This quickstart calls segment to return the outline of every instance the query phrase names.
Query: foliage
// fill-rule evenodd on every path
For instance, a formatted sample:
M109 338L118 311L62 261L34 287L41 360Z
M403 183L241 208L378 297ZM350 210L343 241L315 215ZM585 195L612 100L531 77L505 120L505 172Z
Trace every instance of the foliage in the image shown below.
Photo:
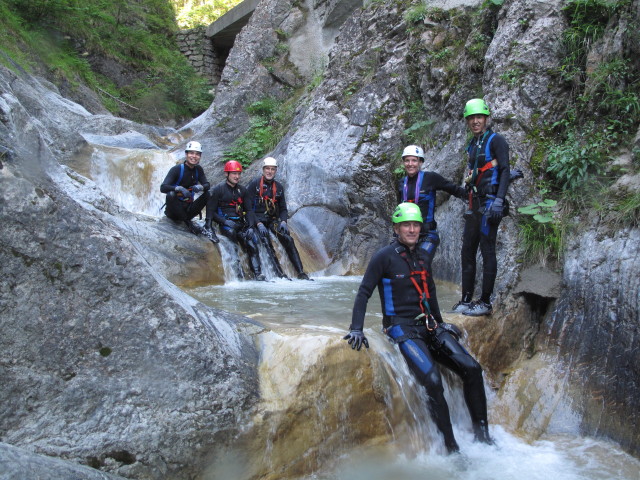
M104 105L114 113L128 116L139 121L165 121L173 118L179 120L197 115L207 108L212 99L208 82L197 74L179 51L174 36L177 28L171 3L166 0L139 0L135 2L119 0L0 0L1 18L0 48L25 69L31 70L44 63L49 72L50 79L75 86L82 82L101 95ZM121 80L116 84L92 70L90 59L102 58L121 66L123 70L131 72L125 83Z
M530 262L546 263L549 258L559 262L562 250L565 230L563 225L558 217L557 202L551 199L545 199L538 203L518 208L518 212L525 216L519 217L519 234L523 250L524 260Z
M241 2L242 0L172 0L176 14L176 19L179 26L184 29L189 28L193 28L199 26L208 25L212 23Z
M404 17L405 21L410 24L417 23L424 20L428 16L429 8L424 3L420 2L419 4L410 8L405 12Z
M284 103L272 98L264 98L249 105L246 110L250 117L249 127L245 133L236 140L233 144L223 155L223 161L234 160L239 161L244 167L248 167L253 161L258 159L276 146L279 141L284 135L293 117L293 102Z
M409 125L404 131L405 140L404 143L409 144L414 144L423 145L430 144L430 134L435 122L435 121L429 118L422 102L418 100L410 102L406 105L405 124Z

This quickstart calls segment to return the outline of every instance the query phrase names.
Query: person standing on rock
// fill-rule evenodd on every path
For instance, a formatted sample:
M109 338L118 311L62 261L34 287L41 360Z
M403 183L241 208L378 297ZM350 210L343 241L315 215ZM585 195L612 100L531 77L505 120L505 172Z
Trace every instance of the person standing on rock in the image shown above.
M193 223L192 219L199 214L208 201L208 191L210 186L203 169L199 164L202 154L202 148L200 142L190 141L185 148L185 161L171 168L160 187L161 192L166 194L165 215L175 221L183 221L191 233L198 235L204 233L201 227ZM215 243L219 242L214 233L210 238Z
M249 206L247 190L239 182L242 171L242 166L239 162L233 160L226 162L224 169L226 180L217 185L211 190L207 205L204 231L212 232L212 222L214 221L219 224L221 234L240 245L249 257L249 263L255 280L262 281L267 280L261 271L261 265L259 256L257 235L250 226L254 222L248 219L247 204ZM239 277L244 277L238 256L237 272Z
M263 160L262 175L252 181L247 185L248 195L248 209L253 212L253 219L260 236L261 240L267 249L272 260L277 274L282 278L286 278L272 245L269 232L272 231L283 246L296 272L298 279L311 280L304 271L300 256L287 224L288 214L284 188L281 183L275 180L278 165L276 158L268 157Z
M399 181L397 191L398 203L407 202L416 203L420 208L424 222L422 226L419 243L420 248L424 249L427 255L428 261L430 267L437 248L440 242L440 238L437 229L437 223L434 217L436 202L436 192L440 190L462 199L466 197L466 190L432 171L421 171L425 158L424 151L420 146L410 145L403 150L402 158L406 176Z
M472 137L467 149L468 159L468 175L466 181L468 196L468 209L466 210L461 252L462 284L462 298L453 308L454 312L472 316L490 315L492 311L491 299L497 273L496 245L498 228L502 218L508 213L508 205L505 199L510 182L509 145L503 136L495 132L488 126L490 111L483 99L476 98L467 101L463 114ZM478 300L472 301L476 274L476 257L479 246L483 261L482 291Z
M435 292L434 283L429 270L427 252L418 247L423 221L419 207L413 203L400 203L392 215L393 229L398 239L374 254L366 270L355 299L349 333L344 338L353 349L360 350L363 345L369 349L369 343L363 332L364 320L368 301L377 286L383 315L383 330L398 347L417 381L427 389L430 414L444 438L445 447L449 453L458 452L459 448L453 432L440 372L436 362L454 371L463 380L464 396L471 417L476 440L488 444L493 443L488 431L487 406L481 366L458 342L461 332L456 326L443 322Z

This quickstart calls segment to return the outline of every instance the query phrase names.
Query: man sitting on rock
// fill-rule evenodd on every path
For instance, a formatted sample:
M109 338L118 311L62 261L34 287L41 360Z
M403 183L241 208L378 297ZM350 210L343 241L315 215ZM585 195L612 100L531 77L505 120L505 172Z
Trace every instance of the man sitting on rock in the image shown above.
M192 222L193 218L199 214L206 204L208 199L208 191L210 186L203 169L199 164L202 153L202 148L200 142L192 141L187 144L185 151L186 158L184 162L174 166L169 171L160 188L161 192L166 194L166 202L165 215L175 221L183 221L189 230L196 235L204 233L203 229ZM210 239L215 243L219 242L214 232Z

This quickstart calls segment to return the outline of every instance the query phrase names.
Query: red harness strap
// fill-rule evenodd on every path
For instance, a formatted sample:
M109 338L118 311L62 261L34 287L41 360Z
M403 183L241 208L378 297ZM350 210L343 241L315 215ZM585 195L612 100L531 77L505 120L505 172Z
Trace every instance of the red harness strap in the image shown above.
M432 316L428 302L430 298L427 281L428 273L423 265L422 270L416 271L412 270L411 265L407 257L406 250L401 253L402 258L404 258L408 265L410 270L410 279L419 295L420 299L420 307L422 312L423 313L416 318L426 317L425 322L427 330L434 330L438 327L438 323ZM419 275L422 285L421 287L415 277Z

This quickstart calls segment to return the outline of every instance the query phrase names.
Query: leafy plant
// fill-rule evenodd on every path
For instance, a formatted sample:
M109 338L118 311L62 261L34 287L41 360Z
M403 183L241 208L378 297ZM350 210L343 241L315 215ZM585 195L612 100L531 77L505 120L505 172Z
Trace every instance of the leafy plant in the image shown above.
M244 167L248 167L251 163L275 147L286 131L293 116L293 103L284 103L272 98L264 98L249 105L246 110L250 117L249 127L245 133L237 139L223 155L223 161L232 160L239 161Z
M545 264L548 259L559 261L563 246L564 232L564 227L557 217L557 201L550 199L545 199L540 202L518 208L518 212L526 216L520 218L519 225L519 233L525 261L534 262Z

